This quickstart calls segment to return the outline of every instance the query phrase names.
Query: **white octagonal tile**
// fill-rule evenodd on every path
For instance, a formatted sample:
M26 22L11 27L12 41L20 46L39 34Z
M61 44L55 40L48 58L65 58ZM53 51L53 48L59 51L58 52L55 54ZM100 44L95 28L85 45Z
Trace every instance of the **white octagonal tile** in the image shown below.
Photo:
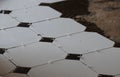
M33 22L36 22L45 20L58 17L61 16L61 13L60 13L49 7L45 6L35 6L37 7L33 7L20 10L14 11L11 13L11 16L16 18L17 19L22 22L31 22L29 23Z
M30 77L97 77L97 74L86 67L81 63L79 62L81 61L76 61L66 60L62 60L62 61L51 63L53 64L48 64L43 66L32 68L28 74Z
M64 59L66 57L66 53L65 53L58 48L52 44L50 43L45 43L39 42L37 43L23 47L13 48L15 49L10 49L6 52L9 52L4 54L7 56L10 56L11 57L13 62L16 64L20 66L29 67L30 67L43 64L48 62L51 61L62 59Z
M18 27L14 28L5 30L7 32L19 43L19 45L27 44L35 42L37 42L42 38L40 36L36 36L38 35L36 34L28 28L25 28Z
M76 34L69 36L56 39L56 41L54 43L59 46L67 52L70 53L76 53L81 54L90 52L106 48L112 47L114 44L114 42L104 37L99 34L91 32L81 32L83 33Z
M83 57L83 61L87 63L89 65L93 67L98 73L103 74L113 75L120 74L120 48L109 48L111 49L107 49L102 51L98 53L98 52L90 54L84 55Z
M45 37L57 37L67 35L72 33L81 32L85 30L86 28L86 27L76 22L75 20L67 18L56 18L58 19L49 20L42 22L33 24L30 28L34 30L37 34L40 34Z

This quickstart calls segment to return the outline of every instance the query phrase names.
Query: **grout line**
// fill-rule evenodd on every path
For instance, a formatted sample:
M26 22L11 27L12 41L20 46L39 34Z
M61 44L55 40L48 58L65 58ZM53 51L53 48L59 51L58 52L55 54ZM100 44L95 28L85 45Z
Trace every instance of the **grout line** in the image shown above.
M17 65L11 60L13 59L10 59L8 55L8 57L4 55L2 55L6 58L7 58L10 63L12 63L15 67L16 69ZM10 70L7 74L1 75L3 76L8 75L14 71L14 69Z
M37 35L43 37L41 34L39 34L31 28L28 28Z
M32 66L30 67L33 68L34 68L46 65L49 63L45 63L43 64Z
M8 59L8 61L10 61L14 66L18 66L11 60L13 60L12 57L8 56L6 56L3 54L4 57ZM10 54L8 52L5 53ZM6 51L7 51L7 50L6 49Z
M57 60L49 61L46 63L34 66L30 67L33 68L34 68L46 65L51 64L64 60L65 59L59 59Z
M81 61L80 60L81 63L92 71L96 73L97 74L99 73L97 71L92 68L94 67L87 66L89 65L85 63Z
M64 47L60 46L55 45L57 44L52 43L54 46L58 48L65 53L69 54L67 53L68 52L63 49L62 48Z
M18 26L13 26L15 27L9 27L1 29L0 30L5 30L15 28Z
M28 74L25 74L29 77L32 77Z
M83 55L92 54L92 53L101 52L104 50L106 50L114 47L107 47L109 48L104 48L99 50L91 51L92 52L83 53Z
M61 17L54 17L56 18L51 18L39 21L33 22L31 23L35 24L33 23L38 23L46 21L52 20L60 18Z
M20 22L17 18L10 15L9 14L10 17L20 23L21 21Z
M79 31L81 32L77 32L68 34L61 36L56 37L56 39L59 38L70 36L74 35L85 32L83 31Z
M7 49L7 50L16 48L24 46L24 47L30 45L34 44L40 41L37 41L35 42L25 44L12 47L8 48Z

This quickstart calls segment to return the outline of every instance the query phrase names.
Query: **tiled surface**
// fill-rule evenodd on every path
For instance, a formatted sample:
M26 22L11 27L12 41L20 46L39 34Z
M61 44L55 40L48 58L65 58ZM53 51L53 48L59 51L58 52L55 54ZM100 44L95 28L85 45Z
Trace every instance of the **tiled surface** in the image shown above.
M26 44L36 42L37 42L42 38L40 36L36 36L38 35L36 34L32 31L30 29L26 28L16 27L18 28L14 28L5 30L5 32L9 33L13 38L14 36L14 40L15 38L18 43L19 41L19 44Z
M75 77L73 76L78 77L96 77L97 76L96 73L95 73L86 67L81 63L78 61L68 61L62 60L64 61L61 61L54 63L39 67L31 69L31 71L29 73L30 77L37 77L41 76L42 77Z
M29 23L33 22L36 22L45 20L53 18L57 18L57 17L61 16L61 13L56 11L53 9L49 7L45 6L34 6L36 7L26 8L28 9L23 9L15 11L14 10L11 14L11 16L22 22L31 22Z
M13 48L15 49L9 49L5 55L10 56L12 57L13 63L14 61L17 65L26 67L30 67L43 64L48 63L50 61L58 60L60 59L64 59L66 55L66 53L65 53L55 46L50 43L44 43L38 42L40 43L37 43L23 47Z
M1 0L0 3L0 10L4 10L2 9L9 10L15 10L29 7L37 5L38 2L34 0Z
M100 52L97 52L93 54L89 54L84 56L84 60L87 64L91 66L97 71L100 73L105 74L109 74L107 75L112 74L110 75L119 74L120 72L120 67L118 67L120 64L120 59L119 61L120 55L120 48L109 48L111 49L107 49Z
M100 77L97 75L101 74L108 75L115 75L115 77L120 77L120 63L119 59L120 53L120 48L114 48L114 42L97 33L91 32L85 32L86 27L69 18L62 18L60 17L62 14L52 8L44 6L38 6L38 4L43 3L52 3L62 1L64 0L0 0L0 13L0 26L0 76L5 77ZM3 13L4 11L2 10L9 10L12 12L10 13ZM25 68L30 68L27 72L23 69L27 69ZM2 49L5 49L5 53L3 53ZM21 67L21 70L16 68ZM15 69L17 69L17 72L15 73Z
M16 41L16 39L12 37L9 33L4 30L1 30L0 33L0 48L7 48L14 47L18 45L20 44Z
M95 51L106 48L112 47L114 44L114 42L96 33L90 32L81 32L83 33L76 34L69 36L56 39L55 44L61 46L63 50L64 50L69 53L79 53L80 54L87 53Z
M36 34L32 31L30 29L26 28L16 27L18 28L15 28L3 30L0 31L0 37L1 35L0 42L0 48L8 48L22 45L30 43L36 42L40 41L38 40L42 38L40 36L36 36L38 35Z
M42 36L49 37L58 37L71 34L74 33L81 32L85 30L87 28L82 25L76 22L74 22L76 21L68 18L59 18L57 19L49 20L44 22L36 23L31 26L31 30L32 28L37 34L41 34Z
M27 75L23 74L11 73L2 77L29 77Z

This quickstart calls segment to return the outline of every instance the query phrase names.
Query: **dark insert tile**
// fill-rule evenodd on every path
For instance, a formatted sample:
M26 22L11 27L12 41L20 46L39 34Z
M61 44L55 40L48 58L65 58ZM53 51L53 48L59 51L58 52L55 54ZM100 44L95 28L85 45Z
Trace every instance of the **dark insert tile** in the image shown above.
M73 60L80 60L80 59L82 55L83 54L68 54L66 58L64 59Z
M116 77L113 75L111 75L99 74L98 77Z
M0 10L0 13L5 14L9 14L13 11L11 10Z
M2 9L1 11L0 9L0 13L3 13Z
M32 68L28 67L18 67L12 72L16 73L27 74L30 70Z
M41 37L43 38L39 41L41 42L45 42L52 43L55 39L56 38L46 37Z
M5 49L4 48L0 48L0 54L4 54L5 53Z
M24 22L22 22L18 24L18 27L29 27L33 24L32 23Z

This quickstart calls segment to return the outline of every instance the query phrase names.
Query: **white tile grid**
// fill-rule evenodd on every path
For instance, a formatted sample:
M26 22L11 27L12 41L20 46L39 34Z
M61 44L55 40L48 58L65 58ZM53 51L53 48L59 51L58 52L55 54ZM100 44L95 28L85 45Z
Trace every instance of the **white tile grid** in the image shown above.
M64 66L66 66L66 63L68 62L68 64L71 63L72 66L74 67L73 65L78 65L79 66L78 63L76 64L76 62L72 62L72 63L68 61L66 61L64 62L64 60L62 60L63 62L61 62L61 60L59 61L59 60L58 61L55 61L55 62L53 61L54 63L53 64L46 64L45 66L44 65L43 66L34 67L32 70L33 72L32 72L33 74L30 74L31 73L31 70L29 74L32 77L33 76L34 77L35 76L35 77L40 77L36 75L39 75L39 72L37 71L37 72L33 71L34 69L36 70L35 68L37 68L38 70L40 70L40 71L43 72L42 75L43 75L43 77L44 77L45 74L46 74L47 71L48 75L52 73L49 73L49 71L46 70L47 69L50 70L53 74L54 72L57 72L59 74L59 72L55 71L59 69L61 69L63 72L63 74L67 72L56 66L58 66L62 64L63 66L62 67L63 67L63 69L64 69ZM98 56L97 55L101 55L101 54L98 54L98 53L92 53L92 54L83 55L87 57L83 57L83 61L82 62L87 63L89 67L89 65L91 66L94 67L94 66L92 66L92 64L91 61L92 61L97 58L98 59L98 61L97 61L98 63L100 62L98 62L99 61L99 58L97 58ZM10 75L7 75L2 77L13 77L13 76L17 76L17 77L27 77L27 76L22 76L21 74L20 76L16 75L16 74L10 74ZM86 58L90 56L95 55L96 57L94 57L94 59L87 61L87 59ZM115 74L119 74L118 70L119 71L119 68L116 67L116 69L115 68L111 69L112 70L114 69L116 71L116 69L118 69L117 71L117 73L115 72L113 73L110 71L110 73L108 72L108 74L111 74L111 73L114 74L115 73ZM107 59L110 61L114 58L112 57L112 59L111 59L111 56L112 54L108 55L108 58L105 57L104 59L108 60ZM116 59L119 59L119 54L115 54L115 55L117 55L117 56L114 61L116 61ZM72 70L72 68L71 67L66 67L67 69L64 70L68 70L68 69L71 69ZM98 71L100 71L101 72L101 70L98 69L97 74L99 74L99 72ZM76 73L74 71L76 71L76 70L74 70L72 72ZM12 8L10 8L11 9L13 10L14 8L12 7ZM105 55L106 56L104 52L102 55ZM114 54L114 49L112 53ZM119 77L120 75L116 76L116 77ZM117 66L119 66L120 64L118 63L118 65ZM5 7L6 9L10 9ZM54 72L51 71L52 69ZM85 73L86 71L83 70ZM73 76L71 75L72 77L74 76L74 73ZM106 54L108 51L106 51ZM54 63L55 63L55 66L54 66ZM100 64L97 64L97 65L100 65ZM91 76L91 77L94 77L94 76ZM108 71L110 70L107 69ZM89 56L87 56L87 55L89 55ZM117 62L119 62L118 60ZM52 63L51 61L50 63ZM72 63L74 64L72 65ZM43 71L41 71L42 69ZM103 50L105 52L104 50ZM110 58L110 60L109 59ZM110 65L108 64L108 65ZM100 67L98 66L98 67ZM103 67L101 66L101 67ZM113 67L115 67L113 66ZM43 67L45 67L43 68ZM77 69L77 67L76 68ZM73 68L73 69L75 69ZM83 69L85 69L83 68ZM46 71L44 72L44 71ZM79 74L77 73L79 75ZM69 77L69 75L68 76ZM51 3L51 2L50 2ZM8 4L8 3L7 4ZM2 6L2 5L1 5ZM4 7L4 6L3 7ZM22 21L22 20L21 20ZM64 46L63 46L64 47ZM115 48L116 49L116 48ZM110 57L109 56L110 56ZM101 57L100 57L101 58ZM93 62L94 63L94 62ZM96 63L96 62L95 62ZM102 63L102 62L101 62ZM75 64L74 63L75 63ZM107 63L106 63L107 64ZM57 65L56 65L57 64ZM65 65L64 65L65 64ZM94 64L93 64L94 65ZM87 66L87 65L86 65ZM96 65L95 66L96 66ZM112 65L111 66L112 66ZM81 67L80 67L81 68ZM86 67L85 67L86 68ZM96 67L95 67L96 68ZM40 68L40 69L39 69ZM101 68L100 68L101 69ZM69 71L70 72L70 71ZM92 71L91 71L92 72ZM107 73L107 72L106 72ZM44 73L45 73L45 74ZM95 75L95 74L94 74ZM47 75L46 75L47 76ZM54 75L53 75L54 76ZM56 75L57 76L57 75ZM84 75L83 75L84 76ZM96 77L96 76L95 77Z

